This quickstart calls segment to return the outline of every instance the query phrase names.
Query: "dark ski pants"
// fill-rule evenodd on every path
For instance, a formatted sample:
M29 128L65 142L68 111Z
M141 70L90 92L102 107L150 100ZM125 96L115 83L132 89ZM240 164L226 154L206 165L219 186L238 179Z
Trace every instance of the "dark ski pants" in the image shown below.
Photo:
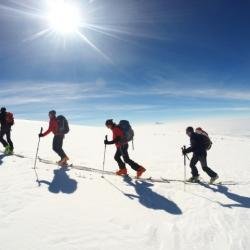
M13 143L11 139L11 130L1 130L0 135L0 141L3 145L5 148L8 144L10 147L12 151L13 149ZM7 141L3 138L6 134L6 137Z
M196 155L194 154L190 162L190 165L192 176L195 177L199 176L197 167L196 166L196 165L199 161L201 165L204 172L206 172L210 177L214 177L217 176L217 173L216 173L211 169L207 166L207 156L205 155Z
M127 163L133 170L137 171L140 167L140 165L139 165L135 162L129 158L128 149L128 144L123 144L119 149L118 147L115 155L114 158L117 162L119 166L120 169L124 169L126 167L125 163ZM122 156L124 160L124 163L121 158Z
M55 135L53 139L53 149L61 158L62 160L65 156L66 158L66 155L62 148L63 145L64 135Z

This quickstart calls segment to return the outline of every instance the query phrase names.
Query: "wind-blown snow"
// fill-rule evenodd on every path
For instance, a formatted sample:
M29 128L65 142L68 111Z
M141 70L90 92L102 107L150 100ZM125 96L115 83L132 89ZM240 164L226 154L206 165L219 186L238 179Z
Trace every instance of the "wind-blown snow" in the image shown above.
M250 241L250 175L249 164L250 132L246 123L225 122L223 126L220 122L206 122L196 126L202 126L212 135L213 143L208 160L209 164L220 176L221 181L233 181L238 185L219 186L186 185L185 192L183 183L151 183L127 180L114 176L106 176L102 179L100 174L71 169L65 172L56 166L37 163L37 172L41 186L38 185L33 167L40 126L47 127L47 123L27 121L16 121L13 131L13 138L16 153L29 157L24 159L13 156L0 156L0 250L22 249L27 250L60 250L99 250L122 249L145 250L197 249L208 250L244 250L249 249ZM181 146L189 144L184 129L188 124L166 124L135 127L135 151L130 147L131 158L140 163L147 168L146 176L183 179L183 158L180 151ZM71 132L66 136L64 148L73 163L95 168L102 169L102 164L104 149L103 141L106 134L111 134L104 128L71 126ZM58 158L51 148L52 135L41 139L39 157L57 161ZM106 162L105 169L115 171L117 167L113 157L115 150L114 146L108 146L106 154ZM209 179L199 167L201 177L205 180ZM136 174L128 168L131 175ZM190 171L187 166L188 177Z

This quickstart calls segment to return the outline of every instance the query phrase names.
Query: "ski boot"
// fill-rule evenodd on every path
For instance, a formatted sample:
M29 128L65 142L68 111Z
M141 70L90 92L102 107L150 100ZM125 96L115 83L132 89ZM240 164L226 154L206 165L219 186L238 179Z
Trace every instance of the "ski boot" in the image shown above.
M136 178L140 178L141 176L146 170L145 168L141 166L137 171Z
M211 177L209 184L213 184L219 177L217 174L215 177Z
M10 145L7 145L5 148L4 154L9 155L13 153L13 150Z
M185 182L198 183L199 183L199 176L193 176L190 178Z
M128 169L125 168L121 169L117 171L116 170L116 175L122 176L126 176L127 174L127 170Z
M67 160L68 162L69 158L66 156L65 157L61 159L58 163L58 165L63 167L68 166Z
M13 155L14 153L14 149L10 149L9 151L9 155Z

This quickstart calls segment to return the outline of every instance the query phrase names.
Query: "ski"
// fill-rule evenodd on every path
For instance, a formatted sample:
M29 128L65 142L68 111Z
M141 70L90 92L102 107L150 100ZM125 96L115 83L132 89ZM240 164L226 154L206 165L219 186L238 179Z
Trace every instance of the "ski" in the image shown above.
M62 167L66 167L73 168L73 164L69 164L59 165L58 163L48 160L42 159L38 157L38 160L43 163L51 165L54 165Z
M139 181L145 181L155 183L153 182L160 183L171 183L166 179L162 178L146 177L142 177L138 178L133 176L127 175L129 178ZM120 176L123 177L125 176Z
M190 182L182 180L183 179L170 179L163 177L158 178L150 177L143 177L137 178L134 176L127 175L125 176L120 176L115 174L117 173L114 172L105 170L105 171L98 169L84 166L80 165L68 164L70 165L66 165L70 168L80 170L97 173L107 175L111 175L119 177L127 177L135 180L142 181L164 183L178 182L185 183L189 185L196 184L203 185L201 184L208 185L238 185L239 183L232 181L223 181L215 182L211 184L209 182L201 180L199 182L195 183ZM58 166L58 164L56 162L48 160L38 157L39 162L47 164L54 165Z
M84 166L80 165L69 164L69 167L75 169L82 170L90 172L94 172L102 174L115 175L115 173L111 171L104 171L97 169ZM47 164L59 166L58 165L56 162L48 160L38 157L39 162Z
M166 179L161 178L147 177L142 177L138 178L134 176L127 175L123 175L121 176L117 175L114 173L115 175L119 177L123 177L126 181L126 177L127 179L131 179L139 181L144 181L151 182L155 183L153 182L164 183L171 183Z
M1 150L0 149L0 153L4 154L6 156L15 156L21 158L28 158L23 155L15 153L7 154L5 154L5 152Z
M124 176L120 176L115 173L116 172L108 171L104 171L99 169L93 168L88 167L79 165L78 165L71 164L67 166L73 169L81 170L91 172L107 175L111 175L124 178L128 177L129 178L140 181L156 182L163 183L168 183L170 182L166 179L162 178L144 177L137 178L133 176L128 175ZM58 164L56 162L48 160L38 157L39 162L47 164L54 165L58 166Z
M201 184L208 185L235 185L239 184L233 181L221 181L212 183L205 181L201 180L198 182L191 182L185 181L181 179L168 179L164 178L162 179L170 182L179 182L188 184L193 185L191 184L196 184L196 185L198 184L203 185Z

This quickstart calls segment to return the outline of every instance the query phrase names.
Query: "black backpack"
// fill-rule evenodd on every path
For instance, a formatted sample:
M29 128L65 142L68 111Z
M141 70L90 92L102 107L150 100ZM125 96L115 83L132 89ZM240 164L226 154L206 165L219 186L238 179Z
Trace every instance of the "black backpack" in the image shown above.
M67 119L64 116L60 115L55 119L57 119L58 127L58 133L63 134L67 134L69 131L69 127Z
M210 138L209 137L209 136L202 134L199 135L202 137L203 143L204 146L207 151L211 149L212 145L212 142Z
M133 141L134 136L134 132L129 122L130 121L125 120L121 120L118 125L121 130L123 131L124 135L124 137L122 141L125 143L130 142L128 141Z

